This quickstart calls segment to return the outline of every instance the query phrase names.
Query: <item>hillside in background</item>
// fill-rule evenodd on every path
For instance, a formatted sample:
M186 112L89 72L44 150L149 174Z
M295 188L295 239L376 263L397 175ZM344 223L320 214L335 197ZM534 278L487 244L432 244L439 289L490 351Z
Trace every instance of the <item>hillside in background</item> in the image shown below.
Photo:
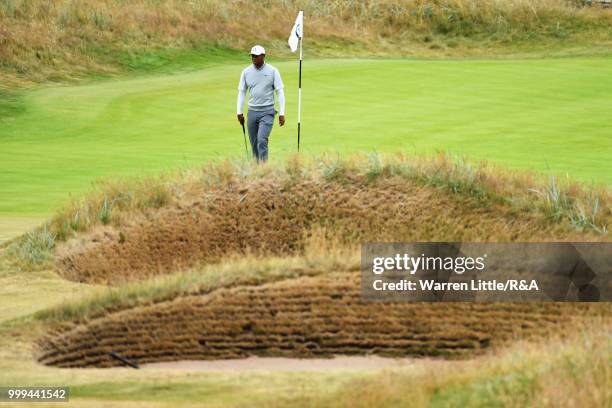
M264 2L204 0L183 1L173 0L150 1L90 0L77 1L61 0L41 1L3 0L0 4L0 91L24 87L49 81L64 81L91 75L108 75L131 70L146 71L184 67L200 67L216 61L242 57L248 47L257 42L265 44L270 53L278 57L290 56L286 41L298 9L304 9L307 50L310 55L340 56L349 55L380 55L437 57L511 54L520 55L536 52L555 53L608 53L612 44L612 11L596 7L583 7L580 1L546 0L445 0L332 1L314 1L269 0Z

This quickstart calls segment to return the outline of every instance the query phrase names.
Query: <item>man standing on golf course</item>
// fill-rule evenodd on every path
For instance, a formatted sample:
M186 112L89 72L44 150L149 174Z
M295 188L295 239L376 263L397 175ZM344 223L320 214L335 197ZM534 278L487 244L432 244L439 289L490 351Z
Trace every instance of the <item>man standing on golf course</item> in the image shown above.
M276 91L279 105L279 125L283 126L285 122L284 112L285 108L285 99L283 89L283 83L279 71L271 65L265 63L265 51L262 46L256 45L251 50L251 58L253 63L242 71L238 87L237 116L239 123L244 126L243 106L248 88L250 94L248 105L247 123L249 136L253 154L257 161L266 161L268 157L268 139L272 129L275 114L274 103L274 91Z

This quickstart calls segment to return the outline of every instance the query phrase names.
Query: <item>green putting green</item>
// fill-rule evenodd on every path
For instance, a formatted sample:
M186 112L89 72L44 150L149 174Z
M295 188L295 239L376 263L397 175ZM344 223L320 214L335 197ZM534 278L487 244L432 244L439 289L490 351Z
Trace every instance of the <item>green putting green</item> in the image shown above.
M305 59L303 73L302 152L307 155L328 151L344 154L355 151L403 152L420 154L443 150L463 155L474 160L486 159L509 168L528 168L585 181L612 184L612 117L610 99L612 92L612 58L582 58L559 59L489 60ZM242 131L235 117L236 89L241 69L250 63L246 58L244 64L231 63L194 72L103 81L80 86L49 87L24 94L21 103L23 112L0 118L0 214L11 215L45 214L89 188L91 181L102 176L150 174L219 157L245 157ZM287 107L287 125L281 129L276 121L271 137L271 158L277 160L296 150L297 90L297 61L276 62L271 57L268 62L280 69L286 87Z

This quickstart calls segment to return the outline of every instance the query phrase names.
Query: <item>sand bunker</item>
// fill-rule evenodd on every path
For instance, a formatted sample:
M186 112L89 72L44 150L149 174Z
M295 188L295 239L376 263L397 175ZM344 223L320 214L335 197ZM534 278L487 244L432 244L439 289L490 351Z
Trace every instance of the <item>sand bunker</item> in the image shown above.
M402 368L414 366L423 361L412 358L393 358L373 356L333 356L333 358L314 358L306 359L271 357L251 357L239 359L204 361L200 360L187 360L168 362L150 363L139 367L143 369L178 370L201 371L229 371L234 372L257 371L291 372L300 371L356 370L364 370L396 368ZM430 360L431 364L437 360Z

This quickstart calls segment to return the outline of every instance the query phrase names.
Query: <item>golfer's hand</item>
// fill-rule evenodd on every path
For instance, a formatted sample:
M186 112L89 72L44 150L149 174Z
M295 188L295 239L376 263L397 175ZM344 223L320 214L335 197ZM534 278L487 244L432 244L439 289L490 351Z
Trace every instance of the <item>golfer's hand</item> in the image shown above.
M242 114L237 114L237 118L240 124L243 125L244 125L244 115Z
M284 115L280 115L279 118L279 125L282 126L285 124L285 117Z

